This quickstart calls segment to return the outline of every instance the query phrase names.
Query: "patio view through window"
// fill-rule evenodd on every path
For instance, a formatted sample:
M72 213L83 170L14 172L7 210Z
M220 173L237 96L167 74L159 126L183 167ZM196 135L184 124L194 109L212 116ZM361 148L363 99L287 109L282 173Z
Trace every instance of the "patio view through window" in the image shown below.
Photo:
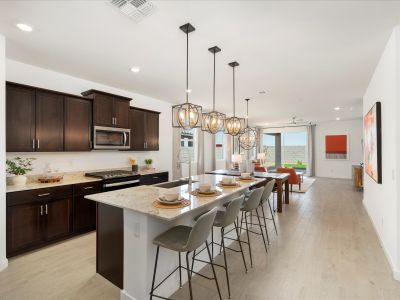
M266 153L266 158L264 164L270 171L278 167L285 167L294 168L297 170L305 171L307 167L307 132L285 132L283 133L265 133L263 136L263 152Z

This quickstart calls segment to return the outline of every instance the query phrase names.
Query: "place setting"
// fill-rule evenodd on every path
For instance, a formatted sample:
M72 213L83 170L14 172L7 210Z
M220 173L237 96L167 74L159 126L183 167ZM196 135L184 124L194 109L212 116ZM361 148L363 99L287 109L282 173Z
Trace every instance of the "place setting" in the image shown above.
M182 208L190 205L190 200L186 199L180 195L180 193L176 191L172 190L168 191L166 191L161 195L158 198L158 199L153 202L153 206L157 208L171 209Z
M249 182L256 181L256 180L252 175L251 177L251 173L245 172L246 173L241 173L240 177L239 175L239 180L245 182Z
M216 189L216 187L211 185L212 184L205 183L201 183L198 188L191 192L191 195L199 197L212 197L222 195L222 192Z
M236 188L241 186L239 182L237 182L235 177L227 176L223 176L222 180L217 184L217 186L225 188Z

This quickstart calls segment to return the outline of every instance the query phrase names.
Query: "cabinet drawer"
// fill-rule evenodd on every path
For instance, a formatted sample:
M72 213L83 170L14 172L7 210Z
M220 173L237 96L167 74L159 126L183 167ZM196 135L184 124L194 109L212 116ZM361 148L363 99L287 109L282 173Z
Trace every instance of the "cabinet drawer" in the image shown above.
M7 198L7 206L11 206L16 205L40 201L44 201L60 199L67 198L72 196L72 185L64 185L66 186L61 186L45 188L16 192L7 193L6 200Z
M90 194L99 193L102 191L102 181L93 181L95 182L90 182L78 184L75 184L73 187L73 192L74 196L82 195L86 195Z
M168 172L161 172L163 173L159 173L144 175L142 175L140 179L140 184L143 185L151 185L168 181Z

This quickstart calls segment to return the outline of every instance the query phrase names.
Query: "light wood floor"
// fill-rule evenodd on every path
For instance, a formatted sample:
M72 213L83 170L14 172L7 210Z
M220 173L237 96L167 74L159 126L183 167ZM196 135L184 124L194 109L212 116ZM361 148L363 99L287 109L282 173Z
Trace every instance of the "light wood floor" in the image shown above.
M252 236L254 267L245 275L240 254L228 253L228 262L230 266L232 298L244 300L279 299L400 299L400 283L392 279L392 275L371 223L362 205L362 194L352 190L350 181L319 178L305 195L293 193L290 206L284 206L284 212L278 216L279 220L278 237L274 234L270 223L270 232L271 244L267 256L259 236ZM89 234L63 243L10 260L8 269L0 274L0 299L119 299L119 290L95 273L95 234ZM195 299L218 299L214 283L200 278L194 278L194 291ZM224 298L227 298L225 276L221 269L217 271ZM187 286L173 295L177 299L188 299ZM208 268L204 273L211 274ZM218 261L222 263L221 256Z

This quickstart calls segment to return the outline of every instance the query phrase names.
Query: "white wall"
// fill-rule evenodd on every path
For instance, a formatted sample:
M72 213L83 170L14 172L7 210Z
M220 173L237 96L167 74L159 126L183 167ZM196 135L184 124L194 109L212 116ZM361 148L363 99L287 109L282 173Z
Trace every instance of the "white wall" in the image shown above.
M364 115L368 112L375 102L380 101L382 110L382 184L378 184L365 174L364 185L364 204L377 232L384 250L387 256L395 277L400 281L400 202L399 198L400 184L397 178L400 178L400 162L398 158L400 147L400 122L398 117L400 112L399 97L400 69L399 48L400 38L400 28L396 26L378 64L363 99L363 107Z
M40 174L48 163L54 168L62 172L100 169L124 167L128 166L128 158L131 157L138 159L140 165L144 165L144 159L149 158L153 158L153 166L160 170L172 171L172 137L171 116L171 104L166 102L130 92L124 91L97 83L48 70L8 59L6 60L6 80L11 81L78 95L82 92L89 89L96 89L133 98L130 105L162 112L160 113L160 150L152 152L130 152L108 151L99 151L72 153L27 153L23 154L19 153L7 153L8 158L17 155L31 157L36 157L37 159L34 163L34 170L30 174Z
M352 174L351 171L352 165L361 163L363 161L362 138L362 119L355 119L355 120L324 122L322 122L317 124L315 130L315 175L319 177L342 178L351 178ZM325 136L329 134L347 134L349 139L349 160L327 160L325 157Z
M5 40L4 36L0 35L0 163L0 229L0 271L7 267L6 250L6 199L5 186L6 182L5 175L5 66L6 63L5 58Z

